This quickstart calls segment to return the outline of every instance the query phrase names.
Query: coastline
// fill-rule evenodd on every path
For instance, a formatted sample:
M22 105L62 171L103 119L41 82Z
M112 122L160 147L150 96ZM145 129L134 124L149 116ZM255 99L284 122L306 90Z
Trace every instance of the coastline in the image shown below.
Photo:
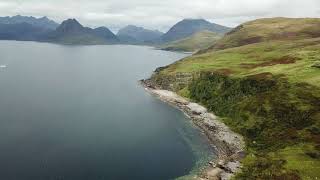
M152 84L149 80L141 80L140 83L145 89L145 90L159 99L164 102L176 107L184 113L204 134L211 146L215 151L217 158L210 161L199 174L192 178L201 180L208 179L212 180L219 179L226 180L230 179L233 175L240 171L241 167L240 161L245 155L244 151L245 147L245 144L242 136L234 132L227 126L217 119L219 118L213 114L208 112L206 108L196 103L194 103L178 95L174 92L166 90L161 89L154 86Z

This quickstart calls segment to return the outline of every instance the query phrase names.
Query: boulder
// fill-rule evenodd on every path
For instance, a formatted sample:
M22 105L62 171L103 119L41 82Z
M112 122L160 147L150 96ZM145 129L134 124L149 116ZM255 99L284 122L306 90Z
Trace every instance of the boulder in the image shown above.
M318 62L313 65L312 66L312 67L319 68L320 68L320 62Z

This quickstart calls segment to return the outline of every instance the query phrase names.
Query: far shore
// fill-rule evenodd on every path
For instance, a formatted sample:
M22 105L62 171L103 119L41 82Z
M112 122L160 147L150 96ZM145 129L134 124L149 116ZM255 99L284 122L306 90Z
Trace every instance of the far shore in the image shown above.
M206 108L196 103L194 103L185 98L182 97L171 91L164 90L156 87L148 80L141 80L140 82L146 91L163 101L178 108L180 110L186 114L192 121L205 135L208 140L209 144L214 148L217 155L217 159L212 159L209 164L207 164L199 174L194 176L194 179L220 179L227 180L231 178L235 174L240 171L241 167L240 161L245 155L244 151L245 147L245 144L242 136L232 131L232 130L219 120L219 118L212 113L208 112Z

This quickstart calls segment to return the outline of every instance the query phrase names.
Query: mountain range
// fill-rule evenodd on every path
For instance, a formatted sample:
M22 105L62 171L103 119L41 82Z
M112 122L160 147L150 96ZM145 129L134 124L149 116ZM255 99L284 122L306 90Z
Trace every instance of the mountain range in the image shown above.
M54 21L49 19L46 17L36 18L31 16L27 16L15 15L17 16L8 17L10 16L4 17L0 17L0 24L14 24L27 23L34 26L46 29L51 29L53 30L55 29L60 25Z
M207 31L208 32L212 32L218 35L222 36L227 32L231 30L231 28L216 24L203 19L184 19L173 26L169 31L165 33L155 30L148 30L141 27L137 27L132 25L127 26L122 29L120 29L117 35L121 41L121 42L125 43L134 44L166 44L170 42L174 42L176 41L183 40L192 36L198 33ZM190 47L193 45L189 43L190 49L196 49L199 44L197 44L197 47ZM206 38L205 41L208 41L208 38Z
M230 28L209 22L203 19L184 19L173 26L168 32L164 33L157 30L149 30L142 27L138 27L133 25L129 25L119 30L117 36L106 27L91 28L82 26L76 19L68 19L59 24L45 17L39 18L18 15L11 17L0 17L0 39L7 40L14 40L35 41L48 42L73 45L76 44L83 45L106 44L136 44L140 45L149 44L147 45L163 44L175 41L182 40L200 32L207 31L222 35L230 30ZM198 44L190 49L195 49L200 46ZM208 41L208 37L202 40ZM185 42L192 42L190 41L182 41ZM188 45L193 46L193 44Z
M122 43L134 44L138 44L151 43L157 41L164 33L161 32L157 30L149 30L142 27L138 27L133 25L129 25L125 27L119 30L119 31L117 34L118 38L120 39Z

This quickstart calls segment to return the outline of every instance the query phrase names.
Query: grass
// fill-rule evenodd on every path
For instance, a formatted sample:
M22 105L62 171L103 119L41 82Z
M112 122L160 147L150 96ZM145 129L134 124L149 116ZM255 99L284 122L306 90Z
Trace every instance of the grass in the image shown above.
M253 21L244 24L232 31L208 49L201 51L197 54L179 61L167 67L161 69L152 77L153 81L164 88L176 91L180 94L204 105L210 110L222 118L225 123L235 131L243 135L246 141L248 156L244 159L242 172L236 175L235 179L319 179L320 155L320 66L320 19L301 19L273 18ZM194 78L187 84L177 82L176 73L183 73L192 74Z
M277 75L284 75L291 82L306 82L316 86L320 86L320 68L312 67L316 62L320 60L320 38L314 38L314 39L290 41L290 42L285 41L267 42L227 49L193 56L182 61L178 61L167 68L161 73L168 74L174 74L177 72L187 72L216 71L229 69L231 76L242 77L259 73L268 72ZM277 64L265 66L259 66L259 64L281 59L282 58L291 58L295 60L295 63L283 64ZM256 67L251 67L247 65L256 65Z
M160 49L167 50L177 51L194 52L199 50L202 49L208 48L214 43L218 40L221 39L221 35L218 34L213 32L207 31L201 31L187 38L180 40L168 43L159 47Z
M310 179L308 180L316 179L320 179L320 161L314 161L316 160L305 153L307 151L314 151L315 147L311 144L300 144L295 146L294 146L283 149L273 155L271 155L275 158L279 157L283 159L286 159L287 163L286 162L285 167L288 169L296 170L300 172L303 179Z
M232 31L220 41L211 47L210 49L224 49L233 47L237 47L249 44L268 41L275 40L293 40L311 38L320 36L319 28L320 24L319 18L266 18L252 21L242 24Z

